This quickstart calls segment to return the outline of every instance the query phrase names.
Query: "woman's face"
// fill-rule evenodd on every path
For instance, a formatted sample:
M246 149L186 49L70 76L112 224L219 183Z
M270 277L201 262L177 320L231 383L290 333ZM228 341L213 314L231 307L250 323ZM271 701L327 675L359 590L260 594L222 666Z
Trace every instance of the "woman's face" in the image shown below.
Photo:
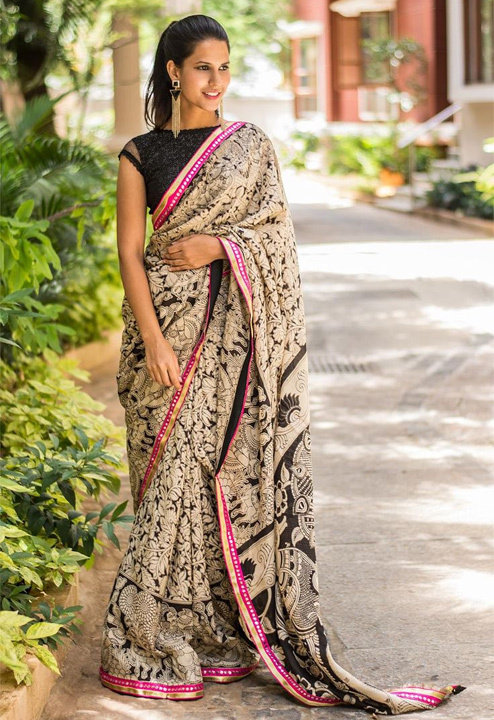
M229 57L228 48L226 42L215 39L207 39L198 43L192 55L185 59L181 68L177 67L172 60L168 62L167 69L171 78L180 80L181 90L181 100L182 108L186 111L194 106L208 113L214 112L219 106L221 100L230 82Z

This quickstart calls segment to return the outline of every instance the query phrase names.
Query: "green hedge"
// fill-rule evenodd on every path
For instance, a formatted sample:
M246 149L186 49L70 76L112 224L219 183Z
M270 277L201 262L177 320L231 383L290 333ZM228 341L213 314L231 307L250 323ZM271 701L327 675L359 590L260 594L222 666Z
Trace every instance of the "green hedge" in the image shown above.
M81 567L90 568L106 541L118 545L115 526L128 524L133 518L125 514L126 502L101 502L107 495L119 492L123 433L101 414L104 407L79 388L88 376L62 355L64 349L100 337L103 330L114 325L119 315L121 293L115 244L115 162L95 147L39 133L40 126L54 102L45 99L29 102L23 114L11 125L0 116L0 151L2 158L2 201L0 263L0 442L0 661L12 670L18 683L32 681L25 655L32 654L57 673L56 662L51 650L77 630L76 608L56 605L51 590L72 580Z

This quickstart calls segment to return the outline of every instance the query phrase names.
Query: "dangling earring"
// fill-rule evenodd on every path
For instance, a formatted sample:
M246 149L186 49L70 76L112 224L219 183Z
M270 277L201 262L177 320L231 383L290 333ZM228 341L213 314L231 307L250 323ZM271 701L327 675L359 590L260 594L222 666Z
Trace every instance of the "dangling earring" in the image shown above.
M223 95L221 98L219 109L220 123L222 130L225 130L225 120L223 116L223 111L224 113L223 106Z
M172 128L171 128L175 138L177 137L180 132L180 97L181 91L180 84L180 80L172 80L173 87L170 91L172 98Z

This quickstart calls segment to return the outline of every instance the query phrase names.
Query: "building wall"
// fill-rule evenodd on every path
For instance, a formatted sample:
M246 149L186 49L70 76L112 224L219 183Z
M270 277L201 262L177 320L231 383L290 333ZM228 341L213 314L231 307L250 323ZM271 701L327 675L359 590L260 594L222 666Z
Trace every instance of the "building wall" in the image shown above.
M347 18L329 9L330 0L294 0L294 14L297 19L306 20L317 20L323 23L324 31L321 40L321 61L325 74L320 91L325 93L324 103L327 121L355 122L359 120L358 111L358 88L359 82L347 83L341 81L341 68L342 54L345 63L352 62L352 56L360 53L359 18ZM396 36L410 36L422 43L429 61L427 78L428 92L428 99L407 117L420 121L427 119L447 106L446 4L446 0L397 0L393 30Z
M483 141L494 135L494 115L492 103L465 103L461 112L459 144L460 144L460 159L462 166L466 167L472 164L476 164L485 166L493 162L493 155L483 152Z
M294 15L297 19L309 21L320 21L323 27L323 32L319 39L319 60L318 64L320 72L318 77L320 102L319 107L325 114L328 119L332 119L334 111L331 89L332 61L330 47L330 33L331 29L329 6L328 0L295 0L293 5L294 9Z
M334 111L332 119L347 122L358 121L358 95L356 87L346 87L358 78L353 77L356 65L352 67L351 63L357 63L360 55L360 26L358 18L347 18L335 12L331 12L331 42L333 66L332 86ZM345 63L345 71L342 73L342 63Z
M398 37L411 37L423 45L428 62L428 67L426 79L428 98L408 116L417 121L424 121L448 106L447 95L446 21L445 0L398 0L395 16L396 20L396 33Z
M460 158L462 165L474 164L487 165L493 161L493 155L483 152L483 141L494 134L494 84L490 83L469 84L465 83L465 48L464 39L465 31L463 19L463 5L462 0L448 0L447 8L448 14L448 41L450 50L448 58L449 100L460 102L463 107L461 114L460 147Z

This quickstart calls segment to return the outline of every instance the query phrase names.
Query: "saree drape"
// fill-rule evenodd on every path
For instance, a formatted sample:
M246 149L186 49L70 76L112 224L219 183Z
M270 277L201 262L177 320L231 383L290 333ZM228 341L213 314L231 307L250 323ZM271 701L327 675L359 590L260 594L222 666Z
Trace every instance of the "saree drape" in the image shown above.
M101 682L114 690L135 695L181 699L202 697L205 680L230 681L245 677L262 660L282 687L304 704L321 707L344 703L386 716L435 707L462 686L447 686L440 691L416 686L383 691L354 677L334 661L320 613L314 525L305 316L295 236L274 148L268 136L253 124L238 122L212 132L166 192L153 215L154 231L145 252L145 265L153 302L163 333L177 354L183 382L181 391L154 383L146 370L144 346L127 300L123 304L124 330L117 388L126 416L129 468L136 515L130 539L113 587L103 628ZM194 232L219 237L228 257L197 269L171 272L162 258L167 245Z

